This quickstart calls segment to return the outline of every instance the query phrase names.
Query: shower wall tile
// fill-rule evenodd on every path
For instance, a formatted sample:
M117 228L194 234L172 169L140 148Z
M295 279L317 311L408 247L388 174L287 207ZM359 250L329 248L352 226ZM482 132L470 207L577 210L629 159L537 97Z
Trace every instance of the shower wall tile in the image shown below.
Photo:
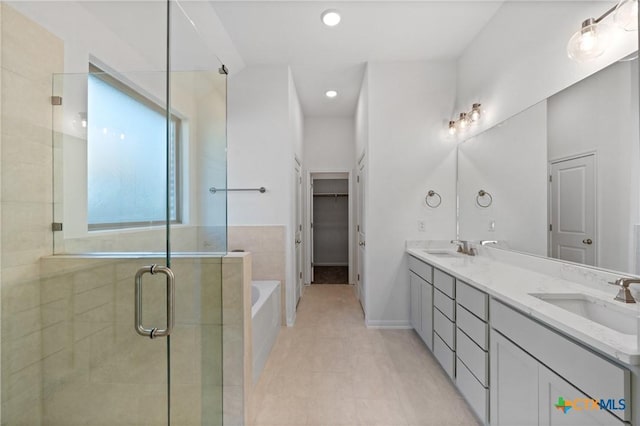
M162 252L166 251L166 228L162 226L135 230L124 230L120 232L101 232L93 233L84 237L62 239L55 253L79 254L92 253L103 253ZM171 230L171 247L174 252L196 252L207 251L198 247L198 226L173 226Z
M63 71L64 51L63 42L4 3L0 7L1 36L2 48L0 52L0 181L0 227L2 231L0 256L2 320L2 421L7 424L40 424L42 417L41 407L42 361L70 343L64 329L60 309L64 309L61 304L49 304L43 311L41 295L39 258L52 253L53 240L50 226L52 221L52 107L50 103L52 88L52 74Z
M59 73L63 67L62 42L56 37L41 26L36 24L10 7L3 5L2 22L2 67L21 74L30 79L38 81L51 80L52 70Z
M43 346L37 350L44 357L21 369L37 366L41 369L43 396L42 408L45 418L53 425L80 425L89 418L96 424L134 424L144 418L132 418L132 404L140 410L157 410L158 402L166 399L166 339L146 339L136 334L133 325L134 287L132 278L139 266L151 263L161 263L164 259L144 258L134 259L58 256L50 256L42 259L41 303L42 323L50 337L39 334ZM222 393L204 392L207 388L219 389L222 384L222 330L220 309L222 305L222 258L198 258L176 257L171 264L176 276L177 321L171 344L173 399L176 409L173 419L176 424L207 424L204 419L219 408L202 406L205 400L214 403L217 394L217 407L222 405ZM118 414L101 409L95 412L85 412L81 404L119 406ZM155 287L149 276L145 275L145 291ZM157 309L164 321L164 298ZM164 281L158 280L160 285L158 294L164 294ZM120 406L120 398L128 398L129 403Z
M222 302L223 306L223 357L222 361L223 383L223 424L228 425L244 425L244 419L248 419L248 411L250 404L252 383L251 306L252 253L229 253L223 260Z
M286 259L285 244L285 226L230 226L228 229L228 248L230 252L234 250L241 249L252 253L252 280L276 280L281 282L281 303L282 311L281 316L282 324L285 324L286 294L286 278L285 263Z

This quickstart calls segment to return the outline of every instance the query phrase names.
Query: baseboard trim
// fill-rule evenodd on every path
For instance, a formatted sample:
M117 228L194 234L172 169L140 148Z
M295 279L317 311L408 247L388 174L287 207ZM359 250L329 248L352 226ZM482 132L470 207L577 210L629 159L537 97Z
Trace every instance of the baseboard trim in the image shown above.
M366 320L366 327L374 329L413 329L409 321L391 320Z

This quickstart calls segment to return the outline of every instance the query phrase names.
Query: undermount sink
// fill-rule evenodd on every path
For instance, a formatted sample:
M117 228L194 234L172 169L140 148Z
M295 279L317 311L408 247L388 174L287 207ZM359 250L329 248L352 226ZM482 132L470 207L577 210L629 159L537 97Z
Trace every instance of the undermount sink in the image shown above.
M603 326L624 334L632 335L636 335L638 324L637 317L639 313L635 308L630 307L626 307L618 302L610 302L583 294L569 294L565 293L559 294L532 294L531 295L545 302L553 305L597 323Z
M462 255L457 252L453 250L447 249L424 249L423 251L428 254L431 255L438 257L459 257Z

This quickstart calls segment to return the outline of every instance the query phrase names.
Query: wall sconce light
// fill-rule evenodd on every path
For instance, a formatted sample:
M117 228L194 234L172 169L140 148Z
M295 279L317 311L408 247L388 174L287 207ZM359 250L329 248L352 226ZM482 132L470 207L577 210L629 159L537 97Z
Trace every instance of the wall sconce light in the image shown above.
M481 109L480 111L481 104L479 103L474 103L471 111L469 114L469 118L472 122L476 122L480 119L481 115Z
M87 126L87 113L85 112L79 112L78 114L80 118L82 128L86 128Z
M605 18L613 13L613 18L615 25L627 31L637 31L638 27L638 0L620 0L616 5L609 9L597 18L590 18L583 21L581 27L570 39L567 46L568 57L578 62L586 62L602 55L609 45L611 37L611 30L610 26L602 22Z
M450 135L454 135L460 131L465 131L471 124L475 123L480 120L481 116L481 103L474 103L470 112L463 112L459 114L458 120L454 121L449 121L448 128L448 132Z

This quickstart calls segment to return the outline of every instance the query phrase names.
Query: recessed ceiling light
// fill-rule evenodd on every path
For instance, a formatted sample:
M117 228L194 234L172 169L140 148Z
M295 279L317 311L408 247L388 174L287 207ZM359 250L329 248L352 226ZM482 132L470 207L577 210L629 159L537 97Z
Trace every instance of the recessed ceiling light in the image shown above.
M332 27L338 25L341 19L341 17L338 11L333 9L329 9L329 10L324 11L321 16L322 22L326 25L330 27Z
M324 94L329 98L335 98L338 94L339 93L335 90L329 90Z

